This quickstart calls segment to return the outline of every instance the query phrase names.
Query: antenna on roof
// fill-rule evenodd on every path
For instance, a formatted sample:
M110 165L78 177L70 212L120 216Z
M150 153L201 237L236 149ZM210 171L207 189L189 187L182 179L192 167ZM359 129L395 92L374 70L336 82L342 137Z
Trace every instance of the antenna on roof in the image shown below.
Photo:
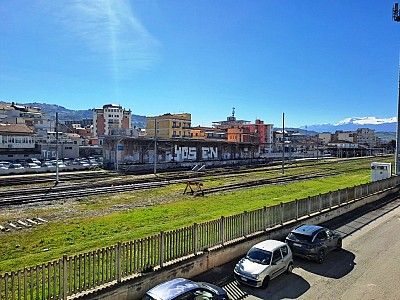
M235 107L233 107L232 110L232 117L234 117L235 113Z

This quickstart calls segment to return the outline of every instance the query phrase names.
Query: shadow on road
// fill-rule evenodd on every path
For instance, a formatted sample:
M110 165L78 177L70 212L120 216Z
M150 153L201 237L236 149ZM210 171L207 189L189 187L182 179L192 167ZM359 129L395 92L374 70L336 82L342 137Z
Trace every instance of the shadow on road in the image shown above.
M298 298L310 288L310 284L305 279L298 275L293 273L291 274L283 274L272 280L270 282L267 289L264 289L247 286L239 283L234 279L233 273L233 269L237 261L235 260L195 277L191 280L198 281L203 281L212 282L221 287L228 292L230 299L235 300L246 299L250 297L253 299L294 299Z
M342 278L348 274L354 269L355 263L355 255L351 252L344 249L338 251L333 251L327 254L325 261L321 264L317 264L316 262L303 259L296 257L294 263L296 268L300 268L309 272L325 277L336 279Z
M344 237L351 235L355 232L361 229L384 215L397 208L400 204L397 200L399 195L390 195L372 203L367 204L355 210L342 215L331 220L318 225L339 231L342 235Z
M270 282L267 289L256 288L247 286L241 284L236 281L233 281L229 284L223 287L228 293L233 300L245 299L251 295L253 300L255 298L262 299L296 299L300 297L310 289L310 285L305 279L300 276L296 274L292 273L293 274L283 274L272 280Z

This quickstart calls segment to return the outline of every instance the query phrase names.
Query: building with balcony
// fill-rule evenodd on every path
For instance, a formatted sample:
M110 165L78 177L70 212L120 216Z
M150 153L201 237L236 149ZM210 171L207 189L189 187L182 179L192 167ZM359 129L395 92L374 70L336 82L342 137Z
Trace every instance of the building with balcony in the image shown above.
M168 139L177 138L191 138L191 114L187 113L177 114L172 114L168 113L163 115L150 117L146 117L146 127L147 137L152 137L156 136L160 138Z
M120 105L112 104L107 104L100 108L95 108L91 111L93 111L93 137L116 136L131 136L135 134L131 127L131 110L127 110L123 109Z
M358 144L365 145L369 147L373 147L377 146L378 141L378 137L376 135L374 130L367 128L358 128L356 132L356 141Z
M25 124L0 124L0 160L8 160L23 159L33 157L40 158L40 150L36 147L35 135L34 130Z
M357 133L354 131L336 131L334 136L332 137L332 141L335 142L346 142L355 143L356 141L356 137Z
M259 139L260 147L260 152L262 153L271 152L273 149L273 124L264 124L264 121L257 119L256 119L254 124L247 124L243 126L249 128L251 133L258 135Z
M25 124L32 127L36 129L49 129L53 121L49 119L47 115L43 113L39 107L34 107L19 105L13 102L11 104L5 103L0 103L0 123L11 124Z
M191 137L194 139L207 139L222 140L226 141L227 139L227 134L226 130L222 130L217 128L209 127L198 126L196 127L192 127L191 130Z

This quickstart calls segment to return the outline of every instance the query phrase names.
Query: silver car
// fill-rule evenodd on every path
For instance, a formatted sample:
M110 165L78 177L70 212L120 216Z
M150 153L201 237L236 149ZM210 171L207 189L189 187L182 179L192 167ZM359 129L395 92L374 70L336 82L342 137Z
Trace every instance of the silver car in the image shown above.
M246 256L241 259L236 265L234 269L234 273L235 279L241 283L252 286L266 288L270 280L285 272L287 273L291 273L293 269L293 259L291 250L287 244L283 242L275 240L266 240L255 245L247 252Z

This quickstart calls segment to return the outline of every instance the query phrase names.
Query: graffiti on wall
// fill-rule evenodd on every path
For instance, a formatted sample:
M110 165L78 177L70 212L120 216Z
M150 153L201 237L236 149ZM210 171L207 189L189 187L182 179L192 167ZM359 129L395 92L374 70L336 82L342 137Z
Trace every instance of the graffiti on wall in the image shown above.
M197 158L197 148L195 147L180 147L176 145L175 146L175 156L177 161L192 160L196 160ZM201 147L201 159L205 160L210 159L217 159L218 157L218 148L216 147Z

